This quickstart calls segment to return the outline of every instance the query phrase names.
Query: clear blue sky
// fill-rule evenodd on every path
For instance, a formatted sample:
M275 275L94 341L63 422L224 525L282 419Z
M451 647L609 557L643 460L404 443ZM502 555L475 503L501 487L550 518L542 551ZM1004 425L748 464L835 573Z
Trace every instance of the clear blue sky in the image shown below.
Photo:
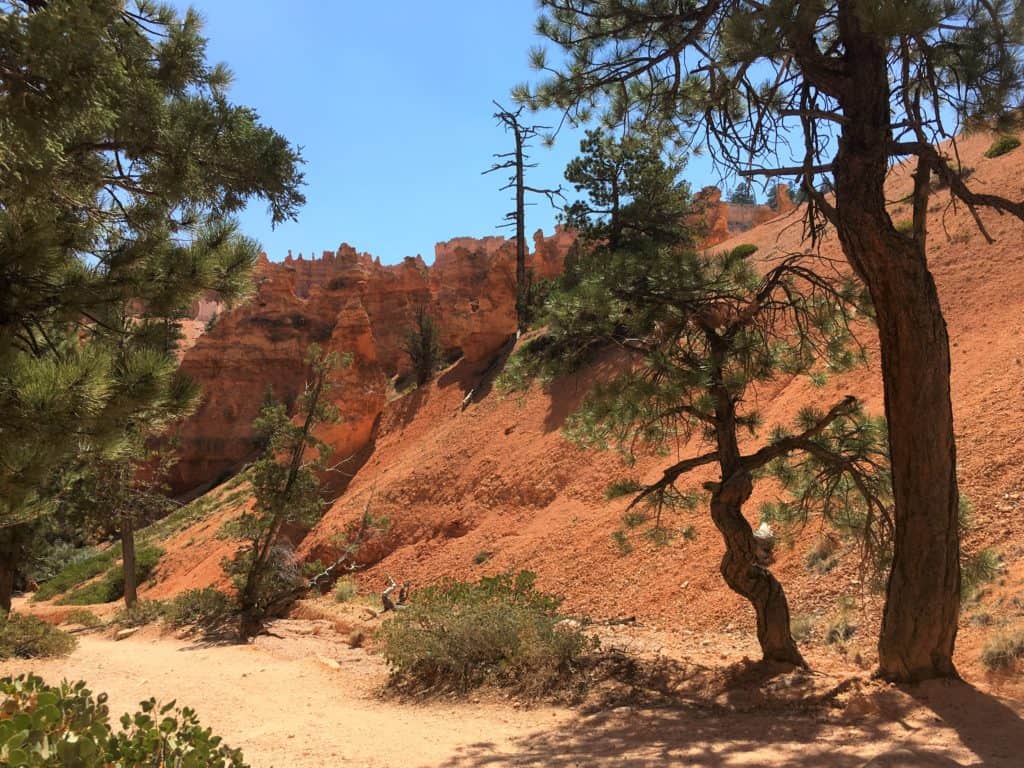
M235 74L231 99L256 109L264 121L304 149L307 202L296 221L272 230L263 204L253 204L241 218L244 231L261 242L271 260L282 260L288 251L318 254L346 242L391 264L417 252L432 261L434 243L454 237L510 233L497 227L511 206L501 173L481 176L493 153L508 150L510 139L494 122L492 98L507 103L510 86L534 77L526 61L529 47L541 41L533 33L536 10L532 0L397 0L389 3L307 0L192 0L174 0L178 7L194 6L205 17L209 60L226 62ZM535 146L530 184L557 187L567 161L578 152L579 132L563 131L553 150ZM542 198L527 213L527 231L552 230L555 214ZM536 116L538 122L558 121L558 114Z

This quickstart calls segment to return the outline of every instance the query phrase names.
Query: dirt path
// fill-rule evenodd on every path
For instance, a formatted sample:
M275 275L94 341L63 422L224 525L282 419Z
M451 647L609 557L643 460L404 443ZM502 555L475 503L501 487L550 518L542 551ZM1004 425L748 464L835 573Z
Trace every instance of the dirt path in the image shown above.
M68 659L0 664L0 676L32 670L52 682L63 678L88 680L93 689L107 691L114 717L150 695L195 707L203 721L234 746L241 747L253 768L317 768L337 765L378 768L528 766L563 768L590 766L818 766L832 768L859 767L872 757L907 747L915 756L884 766L1019 766L1024 749L1024 726L1017 705L962 685L924 687L912 696L888 688L836 716L731 711L712 708L615 709L590 715L564 708L517 709L509 702L487 699L458 703L407 704L378 697L386 673L378 659L348 647L310 622L286 622L276 629L280 637L262 638L254 646L204 646L165 636L139 636L120 642L94 635L81 637L79 647Z

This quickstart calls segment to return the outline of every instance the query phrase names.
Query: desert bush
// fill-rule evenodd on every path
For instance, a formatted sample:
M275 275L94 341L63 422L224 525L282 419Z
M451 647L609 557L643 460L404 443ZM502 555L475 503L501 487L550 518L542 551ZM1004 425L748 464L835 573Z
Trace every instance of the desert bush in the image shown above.
M113 602L124 596L124 575L123 564L109 569L103 579L85 585L69 593L55 602L59 605L87 605ZM153 546L143 546L136 552L136 567L137 583L141 584L150 578L164 553L163 549Z
M808 570L822 574L826 574L833 570L838 563L838 544L835 539L829 536L822 536L815 543L806 555L805 562Z
M645 537L657 546L667 546L674 539L675 535L671 530L663 526L656 525L644 532Z
M33 616L14 613L7 615L0 613L0 660L12 658L42 658L66 655L76 648L77 642L73 636Z
M474 564L481 565L489 560L493 556L493 552L486 550L482 550L477 552L473 559Z
M165 605L161 600L140 600L131 608L122 608L113 616L113 623L123 627L140 627L155 623L163 618Z
M58 686L49 686L39 677L31 675L0 679L1 710L8 716L0 720L0 764L30 768L47 768L58 765L91 768L102 766L131 766L135 768L190 768L248 768L240 751L231 749L208 729L201 727L195 712L188 708L177 709L174 702L161 706L153 699L140 703L140 711L122 716L118 731L111 726L106 694L92 695L83 682L63 682Z
M790 627L793 638L797 641L802 642L806 642L810 640L813 634L814 622L813 616L807 615L799 615L792 618Z
M688 525L682 529L682 537L688 541L696 541L698 537L698 533L694 525Z
M343 576L336 581L333 590L333 595L336 602L341 603L349 602L358 595L358 586L355 580L349 576Z
M441 351L439 342L440 334L437 323L425 308L419 308L416 313L414 326L406 330L403 341L402 349L409 358L419 386L423 385L432 378L439 365L441 358Z
M995 635L988 640L983 648L981 655L981 660L984 666L991 671L1003 672L1016 670L1021 659L1024 659L1024 630L1010 633L1000 633Z
M69 625L78 625L90 629L94 629L103 625L103 621L90 611L83 609L75 609L68 614L62 623Z
M841 644L852 637L857 629L853 613L855 605L853 600L848 598L842 598L839 602L838 608L828 621L825 627L824 637L827 644Z
M201 589L192 589L181 593L166 602L164 606L163 617L168 626L176 628L191 626L209 630L221 627L233 618L237 610L235 602L226 594L212 587L208 587Z
M629 495L634 495L644 487L636 480L631 478L625 478L614 481L607 486L604 493L605 498L609 500Z
M525 571L514 576L508 572L475 583L449 582L417 592L408 607L382 626L379 636L394 686L416 691L465 691L485 684L513 688L522 693L536 695L551 692L566 684L579 668L588 650L596 643L564 621L558 612L560 599L535 590L533 574Z
M963 602L968 602L978 597L980 591L985 584L997 578L1004 568L1001 556L993 549L985 549L963 559L961 577L961 598Z
M737 246L730 251L729 257L733 259L744 259L752 255L758 251L758 246L751 244L742 244Z
M1005 154L1020 146L1021 142L1016 136L1008 135L1000 135L983 154L987 158L995 158Z

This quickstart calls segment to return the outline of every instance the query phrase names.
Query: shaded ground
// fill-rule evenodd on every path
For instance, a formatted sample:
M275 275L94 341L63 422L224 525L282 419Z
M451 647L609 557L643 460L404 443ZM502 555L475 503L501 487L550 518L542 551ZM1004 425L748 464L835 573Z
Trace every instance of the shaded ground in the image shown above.
M254 768L269 766L307 768L334 765L382 767L607 766L861 766L871 758L908 749L903 761L877 763L892 766L1020 766L1024 746L1023 704L962 684L933 684L907 691L872 683L865 676L783 675L759 681L748 663L699 657L671 660L676 677L664 686L675 693L672 706L652 706L634 695L631 705L608 708L528 707L492 694L461 701L406 702L380 695L387 673L379 657L349 647L325 620L294 620L275 623L270 635L249 646L213 646L147 631L121 642L95 635L82 636L79 648L68 659L0 664L0 676L32 670L52 681L81 678L109 694L114 717L150 695L196 708L203 722L244 751ZM819 705L796 705L811 690L828 692Z

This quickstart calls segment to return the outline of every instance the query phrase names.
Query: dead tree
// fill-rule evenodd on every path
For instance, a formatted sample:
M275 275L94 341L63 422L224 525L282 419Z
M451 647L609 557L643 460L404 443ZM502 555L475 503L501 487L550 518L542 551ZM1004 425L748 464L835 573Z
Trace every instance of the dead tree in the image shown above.
M529 141L551 127L540 125L525 125L519 121L525 106L520 106L516 111L510 111L495 101L497 111L493 114L499 124L512 133L514 138L514 149L510 152L494 154L495 162L484 174L502 170L511 170L508 182L500 190L514 190L515 209L505 215L503 227L514 227L516 234L516 302L517 330L519 335L526 331L530 320L530 299L531 279L526 270L525 212L527 193L545 195L551 204L555 206L555 199L563 197L561 187L554 189L532 187L525 183L525 170L537 167L537 163L530 163L526 151L530 146Z

